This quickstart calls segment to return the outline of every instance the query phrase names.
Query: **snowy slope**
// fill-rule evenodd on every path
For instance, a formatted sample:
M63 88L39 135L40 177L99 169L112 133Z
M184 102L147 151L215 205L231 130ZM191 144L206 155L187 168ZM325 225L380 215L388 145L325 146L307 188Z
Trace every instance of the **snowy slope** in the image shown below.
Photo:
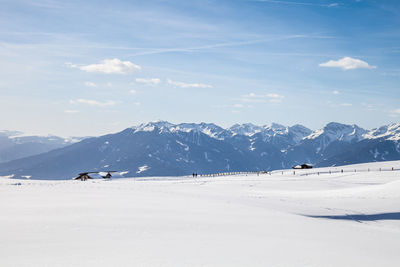
M292 170L277 171L270 175L229 176L213 178L157 177L130 179L79 181L36 181L0 179L0 213L3 218L0 222L0 260L2 266L214 266L398 266L400 241L400 171L377 171L382 169L400 168L400 161L339 167L349 172L330 174L326 173L327 169L302 170L294 175ZM359 172L350 172L355 168Z

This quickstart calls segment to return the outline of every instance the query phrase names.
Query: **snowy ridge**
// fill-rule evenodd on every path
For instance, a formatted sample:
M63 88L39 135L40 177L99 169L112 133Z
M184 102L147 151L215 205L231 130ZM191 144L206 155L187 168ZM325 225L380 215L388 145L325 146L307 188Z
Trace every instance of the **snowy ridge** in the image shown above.
M231 127L228 129L227 129L231 134L232 135L240 135L251 136L257 133L262 131L264 129L260 126L258 126L251 123L245 123L243 124L236 124Z
M374 129L365 134L364 137L366 139L376 139L383 138L387 140L395 141L399 141L400 139L400 123L394 123Z
M10 140L20 140L16 138L12 139L0 137L0 175L5 176L13 174L17 177L32 176L31 179L65 179L76 175L76 166L89 170L98 170L111 169L128 171L136 176L183 175L194 172L201 173L214 173L219 172L273 170L290 167L304 163L310 163L316 166L328 166L375 161L400 160L399 124L393 124L370 131L365 130L355 125L348 125L337 123L330 123L320 130L312 131L301 125L296 125L289 127L274 123L262 126L251 124L238 124L226 129L211 123L188 123L174 124L164 121L156 121L138 125L120 132L90 139L64 148L64 139L60 142L41 143L37 141L23 144L23 145L12 143L10 149ZM80 160L87 151L93 151L89 160ZM68 166L65 170L60 171L59 165ZM27 154L33 150L36 154Z
M354 124L352 125L347 125L334 122L329 123L322 129L317 130L313 132L308 136L303 139L315 139L319 137L324 137L330 142L337 140L349 142L354 141L359 141L363 139L363 135L367 133L367 131L361 128Z
M323 138L325 146L336 140L347 142L357 142L366 139L374 139L383 138L387 140L397 141L400 140L400 123L394 123L370 130L366 130L354 124L348 125L335 122L328 123L324 128L313 131L302 125L297 124L292 126L285 126L277 123L273 123L261 126L250 123L236 124L228 128L223 128L213 123L187 123L173 124L166 121L155 121L131 127L134 133L139 132L151 132L156 130L160 133L189 132L193 131L203 133L215 139L223 140L227 137L241 135L251 137L257 134L261 134L266 141L273 137L286 136L290 137L294 143L298 143L303 140L310 140Z
M400 123L394 123L370 130L366 130L354 124L352 125L347 125L335 122L331 122L321 129L314 131L303 139L316 139L322 136L326 138L329 142L337 140L348 142L354 142L360 141L366 139L378 139L382 138L386 140L396 141L400 141Z
M290 127L275 123L261 126L255 125L251 123L237 124L225 129L213 123L189 123L173 124L166 121L152 121L154 122L144 123L130 128L133 129L133 133L142 132L151 132L156 130L159 133L168 133L187 132L185 133L194 132L200 132L216 139L223 140L230 137L243 135L244 136L251 137L257 134L261 134L265 140L278 136L287 136L294 139L296 144L303 139L303 138L311 133L311 130L301 125L295 125Z
M155 130L159 133L164 133L185 132L187 133L192 131L197 132L201 132L211 137L215 138L219 138L218 135L224 131L224 129L212 123L198 123L200 124L193 123L189 123L173 124L166 121L152 121L154 122L144 123L138 126L134 126L130 128L133 129L133 133L142 132L151 132Z

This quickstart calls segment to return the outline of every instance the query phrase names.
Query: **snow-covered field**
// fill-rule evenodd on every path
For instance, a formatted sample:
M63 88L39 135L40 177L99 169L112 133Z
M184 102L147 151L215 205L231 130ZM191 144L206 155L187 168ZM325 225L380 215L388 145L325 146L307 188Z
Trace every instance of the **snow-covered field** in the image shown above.
M76 181L45 181L0 179L0 266L399 266L400 258L400 171L376 171L380 168L400 168L400 161L346 166L343 173L316 173L330 170L317 169L296 171L275 172L271 175L244 175L203 178L182 177L127 179ZM349 172L355 168L358 172Z

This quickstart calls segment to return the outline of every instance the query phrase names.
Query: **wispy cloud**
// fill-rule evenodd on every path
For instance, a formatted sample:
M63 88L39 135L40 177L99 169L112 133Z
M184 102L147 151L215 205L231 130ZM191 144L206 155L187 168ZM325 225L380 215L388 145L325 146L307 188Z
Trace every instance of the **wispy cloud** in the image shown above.
M330 36L310 34L293 34L291 35L273 35L268 37L257 39L251 40L237 41L217 43L197 46L187 47L168 48L150 49L147 51L139 52L132 55L135 56L148 55L157 54L178 52L193 52L205 50L209 50L219 48L229 47L244 46L263 43L267 43L277 41L296 39L331 39L335 37ZM139 49L137 48L131 48L134 49Z
M241 99L243 102L254 103L262 103L266 102L265 95L258 95L254 93L248 93L250 94L243 95L242 94Z
M326 8L336 7L340 5L337 3L326 4L322 4L310 2L298 2L290 1L272 0L252 0L256 2L272 3L276 4L295 5L309 6L322 7L328 7Z
M341 93L337 90L335 90L331 92L335 95L337 95Z
M338 105L344 107L349 107L353 105L350 103L342 103Z
M251 94L242 95L241 99L243 102L252 103L263 103L267 102L274 103L281 103L285 96L275 93L262 94L258 95L254 93L249 93Z
M268 99L269 97L269 102L274 103L281 103L284 97L283 95L275 94L277 93L273 93L265 95L267 96Z
M199 83L188 83L177 81L173 81L169 79L167 80L168 84L178 87L185 88L212 88L212 85Z
M96 73L117 74L128 74L141 69L141 67L129 61L122 61L119 59L115 58L113 59L105 59L100 63L81 66L74 64L70 63L66 63L66 65L73 68L77 68L83 71Z
M152 78L148 79L142 78L137 78L134 80L138 83L142 83L142 84L154 86L159 84L162 81L158 78Z
M244 108L244 105L242 104L234 104L233 107L236 108Z
M47 0L45 1L28 1L25 3L39 8L57 9L65 8L66 7L65 3L59 1Z
M400 116L400 108L392 110L391 109L388 113L389 117L396 118Z
M136 90L132 89L128 92L132 95L134 95L138 92Z
M340 68L344 70L349 70L361 68L368 69L374 69L377 67L369 65L367 62L357 59L349 57L343 57L342 59L336 60L330 60L327 62L319 64L320 67L329 67Z
M109 106L113 106L117 104L115 101L107 101L103 102L94 100L84 99L77 99L75 100L70 100L70 103L73 104L85 104L90 106L105 107Z
M354 105L351 103L346 103L348 102L340 103L329 101L328 100L326 106L330 107L331 108L338 108L347 107L351 107Z
M388 112L390 117L396 118L400 116L400 108L392 110L390 110Z
M361 103L362 106L369 111L375 111L379 110L379 107L375 105L367 103Z
M90 87L97 87L97 85L95 83L87 81L87 82L84 83L85 86Z
M80 112L77 110L64 110L64 113L71 114L75 114Z

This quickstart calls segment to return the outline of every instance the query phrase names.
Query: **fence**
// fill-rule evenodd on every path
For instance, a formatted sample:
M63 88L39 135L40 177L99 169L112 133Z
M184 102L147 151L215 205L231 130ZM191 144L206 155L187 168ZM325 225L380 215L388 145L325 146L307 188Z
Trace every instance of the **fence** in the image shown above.
M299 169L280 171L259 171L237 172L227 172L207 174L200 174L197 176L204 177L217 177L222 176L245 175L258 175L256 176L263 175L297 175L301 176L316 175L328 174L343 173L371 172L373 171L380 172L396 171L400 171L400 168L390 167L392 168L380 168L372 169L374 168L361 169L337 168L333 167L332 169L318 171L314 171L311 169Z

